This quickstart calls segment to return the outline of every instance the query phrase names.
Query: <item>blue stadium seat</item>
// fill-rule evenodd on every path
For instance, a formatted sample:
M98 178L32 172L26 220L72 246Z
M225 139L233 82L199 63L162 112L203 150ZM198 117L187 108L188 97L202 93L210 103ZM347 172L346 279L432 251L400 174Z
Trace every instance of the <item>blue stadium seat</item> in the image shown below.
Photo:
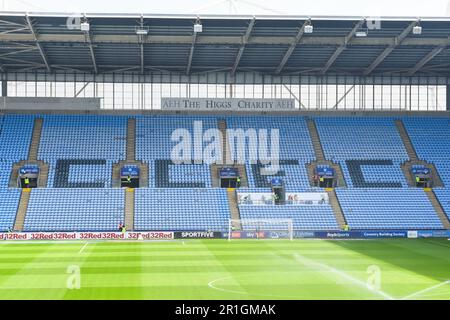
M8 188L9 180L11 173L12 165L16 162L27 159L34 123L34 116L22 115L6 115L0 117L0 188Z
M450 191L449 193L448 189L440 188L438 189L434 189L434 191L437 197L449 219L450 221Z
M149 163L150 167L150 187L178 187L182 188L211 187L211 179L209 165L205 164L197 164L177 166L173 166L171 161L171 154L173 147L178 143L171 140L172 134L179 129L187 129L193 137L194 132L194 121L202 122L203 132L209 129L217 128L217 118L205 116L163 116L149 117L143 116L136 118L136 159ZM195 152L201 151L208 145L204 141L201 146L193 146L192 151L192 156L194 157ZM168 176L163 175L161 168L158 164L166 164L169 168L169 172ZM202 156L199 160L203 160Z
M173 189L136 189L135 216L135 230L171 231L181 231L185 230L198 231L227 231L230 214L226 192L221 189L184 189L177 188Z
M425 160L434 164L445 186L450 188L450 138L450 118L434 117L403 117L402 120L409 135L418 156L421 160Z
M239 117L226 117L228 129L242 129L245 131L249 129L261 130L268 129L268 143L270 140L270 130L275 129L279 129L280 149L280 160L284 161L288 160L288 162L280 165L280 172L287 187L297 187L307 188L310 186L305 164L315 160L314 152L306 122L305 117L282 117L243 116ZM255 181L251 173L255 168L249 162L249 153L247 150L245 156L247 161L246 167L249 178L249 187L255 188L270 182L273 176L264 176L265 181ZM298 164L292 163L297 160Z
M80 186L87 187L97 187L106 188L111 187L111 176L112 164L125 159L126 155L126 135L127 117L100 116L50 115L44 117L44 122L38 158L50 164L49 179L48 187L67 188ZM68 176L64 174L67 164L71 164Z
M60 189L52 188L50 189L33 189L31 195L24 226L24 231L116 231L119 224L124 222L124 191L121 189Z
M401 169L401 164L408 160L408 156L400 136L395 126L394 119L385 117L344 117L324 116L315 118L322 145L326 158L341 165L347 184L350 187L389 187L395 182L397 187L408 187L407 182ZM353 181L349 170L355 170L356 165L362 164L361 168L363 176ZM384 160L392 161L391 165ZM354 180L358 175L353 175Z
M353 229L367 230L384 229L398 230L407 229L442 229L444 228L431 203L423 190L414 188L392 189L361 189L353 188L351 189L337 189L336 191L343 211L349 225Z
M19 189L0 189L0 197L1 201L0 208L0 232L5 232L14 226L15 219L17 211L19 201L21 193Z

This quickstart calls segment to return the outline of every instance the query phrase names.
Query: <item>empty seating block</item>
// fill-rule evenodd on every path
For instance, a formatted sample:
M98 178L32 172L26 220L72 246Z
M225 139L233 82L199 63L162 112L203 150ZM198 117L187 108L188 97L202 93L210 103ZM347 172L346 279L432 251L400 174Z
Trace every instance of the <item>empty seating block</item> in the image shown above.
M13 227L15 220L18 205L20 198L21 193L19 189L0 189L0 199L1 197L0 206L0 232L5 232L9 229Z
M116 231L118 224L124 221L124 192L120 189L33 189L32 191L24 226L24 231Z
M150 187L165 187L182 188L199 187L199 183L203 187L207 187L211 186L211 178L209 172L209 165L205 164L199 164L193 165L185 164L181 166L172 165L172 150L180 141L179 132L188 132L191 139L191 160L203 160L203 150L209 144L203 141L198 145L194 145L194 122L201 124L200 139L202 140L204 132L209 129L217 128L217 118L204 116L166 116L144 117L136 117L136 158L150 164ZM161 165L169 166L168 173L166 173ZM159 160L159 166L155 163ZM176 139L174 142L171 137Z
M176 183L184 183L188 181L205 185L203 186L207 188L212 188L211 181L211 173L208 165L170 165L169 170L169 178L171 182Z
M334 216L331 206L327 205L316 206L312 205L302 206L258 206L240 205L240 211L241 219L284 219L292 219L294 230L331 230L329 231L339 230L339 227ZM247 225L243 225L244 230L251 230L255 225ZM271 227L276 229L276 223ZM271 228L270 225L264 227L267 228Z
M14 163L28 158L28 154L34 123L34 116L10 115L0 116L0 187L4 188L8 187L12 167Z
M427 196L423 190L411 188L411 189L402 188L402 189L392 188L394 189L336 189L337 194L343 211L349 225L353 229L367 230L376 229L395 229L399 230L410 229L443 229L441 222Z
M450 119L441 117L404 117L402 120L410 137L412 143L419 158L434 164L438 171L443 182L446 187L450 186Z
M271 138L271 131L276 128L279 132L279 147L280 169L279 173L287 186L309 187L309 180L305 164L315 160L314 151L307 127L305 118L301 117L266 117L245 116L241 117L226 117L228 129L241 129L245 132L250 133L254 129L257 135L262 130L267 130L267 141L266 143L268 155L272 155ZM271 179L276 175L262 177L263 180L256 180L252 177L249 178L249 187L264 187L270 184ZM259 142L258 145L250 146L245 146L245 158L247 165L247 172L251 173L253 169L250 163L250 151L258 155ZM236 151L234 159L237 160ZM257 158L261 158L260 154ZM298 164L293 163L298 161Z
M440 189L434 189L434 191L437 197L449 219L450 219L450 191L449 193L448 189L444 189L438 188Z
M228 223L230 216L226 191L219 189L136 189L135 216L135 230L172 231L181 231L185 230L198 231L224 231L228 230Z
M341 164L348 187L407 187L407 182L401 169L401 164L409 159L400 136L395 126L394 118L376 117L333 117L319 117L315 119L325 155L327 159ZM361 163L362 174L357 170Z
M126 136L127 118L110 116L74 116L58 115L56 116L45 116L39 152L39 159L50 163L49 182L49 187L64 188L82 188L96 187L107 188L111 186L111 176L112 164L126 158ZM102 168L97 168L95 173L88 166L102 166Z

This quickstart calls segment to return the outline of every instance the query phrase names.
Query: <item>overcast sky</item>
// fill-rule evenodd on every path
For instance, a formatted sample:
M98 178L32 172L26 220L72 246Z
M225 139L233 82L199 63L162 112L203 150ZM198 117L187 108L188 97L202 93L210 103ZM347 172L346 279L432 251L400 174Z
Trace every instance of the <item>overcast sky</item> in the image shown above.
M53 12L128 13L192 13L207 14L279 14L302 15L350 15L373 16L450 16L449 0L324 0L199 0L117 0L0 0L0 10L5 11L46 11Z

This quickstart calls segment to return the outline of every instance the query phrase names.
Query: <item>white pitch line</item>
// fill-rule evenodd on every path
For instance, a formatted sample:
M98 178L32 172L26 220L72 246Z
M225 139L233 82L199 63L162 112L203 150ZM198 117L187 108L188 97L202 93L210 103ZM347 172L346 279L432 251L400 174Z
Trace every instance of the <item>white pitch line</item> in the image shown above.
M79 250L79 254L81 254L87 246L89 243L90 242L86 242L83 247Z
M294 257L301 263L305 265L313 265L319 267L337 275L369 291L377 294L388 300L395 300L395 298L385 292L381 290L369 287L367 283L359 279L355 278L340 270L334 268L325 264L309 259L299 254L294 254Z
M446 285L450 284L450 280L448 280L441 283L430 287L416 292L402 298L400 299L403 300L407 300L413 297L422 295L422 294L433 290L443 286Z

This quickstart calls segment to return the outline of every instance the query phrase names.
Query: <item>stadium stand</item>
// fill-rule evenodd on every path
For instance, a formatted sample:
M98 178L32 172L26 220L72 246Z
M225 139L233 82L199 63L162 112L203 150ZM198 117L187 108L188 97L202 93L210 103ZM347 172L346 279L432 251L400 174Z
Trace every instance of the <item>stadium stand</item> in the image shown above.
M336 191L348 222L352 229L360 229L364 230L379 229L406 229L410 228L417 229L443 229L442 224L423 190L419 189L400 189L396 188L388 189L373 189L353 188L351 189L337 189Z
M113 231L117 229L118 224L124 221L124 192L120 189L91 189L87 188L79 189L36 189L32 190L30 200L24 226L24 231Z
M176 142L171 141L171 136L174 131L178 129L186 129L193 137L194 131L194 122L201 122L203 130L217 128L217 117L167 116L157 116L155 117L137 117L136 126L136 155L137 159L145 162L150 165L150 183L149 187L164 188L186 188L211 187L211 179L209 171L209 166L206 164L197 164L178 166L172 166L170 158L172 149ZM203 143L202 146L193 146L192 152L199 151L198 147L205 147L207 143Z
M210 167L205 164L175 165L170 162L171 148L178 142L170 140L172 132L177 129L187 129L192 135L194 121L202 121L203 131L217 127L218 119L225 119L228 129L279 129L281 142L280 149L280 172L275 176L284 178L287 192L320 191L309 185L306 164L316 160L305 117L265 116L136 116L136 158L150 164L150 189L136 189L134 226L136 230L198 230L220 231L227 230L230 211L226 190L212 188ZM43 115L44 122L38 158L51 164L48 189L33 189L25 220L24 231L113 231L124 217L124 192L120 189L110 189L112 164L126 159L127 116ZM391 117L356 117L322 116L315 119L326 159L341 164L349 188L337 188L336 193L348 224L353 229L443 229L442 224L423 190L409 188L400 166L409 158ZM27 159L35 115L7 115L0 117L0 192L2 196L0 229L6 230L13 225L21 191L7 189L13 163ZM448 118L426 117L403 117L402 119L420 158L435 164L445 184L450 182L450 167L448 163L450 126ZM241 219L293 219L295 230L335 230L339 228L331 206L241 206L239 210ZM270 181L274 176L259 175L261 164L251 164L247 161L246 165L249 187L243 192L270 192ZM450 208L447 188L434 188L435 192L450 219Z
M226 191L221 189L186 189L177 188L173 189L140 189L136 190L135 214L135 230L180 231L186 230L197 231L224 231L228 229L228 221L230 216L227 199Z
M125 159L126 141L126 117L104 116L51 115L44 117L44 122L38 159L50 163L49 187L60 188L111 188L111 172L112 164L121 160Z
M0 188L7 188L9 183L9 178L11 174L12 165L16 162L27 159L30 142L33 129L33 123L34 117L25 115L6 115L0 117Z
M310 187L305 164L315 160L314 152L312 144L304 117L251 117L226 117L228 129L241 129L245 130L252 129L261 130L268 129L268 137L270 137L270 130L274 129L278 129L281 143L280 146L280 171L276 176L284 177L287 189L294 188L308 188ZM261 188L270 187L270 180L275 176L261 176L257 174L261 165L248 163L249 154L247 150L246 155L246 162L247 172L253 172L249 176L249 188Z
M450 118L428 117L405 117L402 119L419 158L434 164L445 186L450 186L450 139Z
M394 187L407 187L407 182L401 170L400 164L408 160L408 156L395 126L393 118L375 117L329 117L325 116L315 118L325 155L327 159L341 164L349 187L385 188Z
M443 208L449 219L450 221L450 194L448 190L447 189L439 188L438 189L434 189L434 191L440 203Z
M14 223L16 216L17 209L20 197L20 190L16 189L0 189L0 194L1 202L0 209L1 207L0 214L0 232L4 232L9 230L13 228Z

